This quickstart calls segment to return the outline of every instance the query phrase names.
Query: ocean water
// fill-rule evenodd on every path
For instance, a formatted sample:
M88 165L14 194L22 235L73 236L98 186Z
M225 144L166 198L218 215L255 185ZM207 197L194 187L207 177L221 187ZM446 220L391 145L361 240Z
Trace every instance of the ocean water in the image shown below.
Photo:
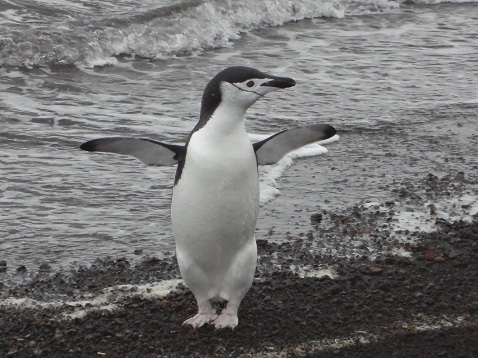
M59 269L87 263L105 255L134 257L133 251L140 248L144 254L159 256L174 249L169 210L175 167L147 167L131 157L85 153L78 148L83 141L106 136L144 137L172 143L182 143L198 119L201 94L206 84L217 72L231 65L251 66L270 73L295 78L298 86L266 96L248 111L246 125L253 139L290 127L318 122L334 125L339 131L340 141L295 152L276 165L261 168L262 207L256 237L278 240L285 235L302 235L312 229L309 216L321 209L336 210L359 203L390 201L391 190L400 180L423 178L430 172L441 176L460 170L473 174L478 172L478 2L466 2L361 0L189 1L82 1L0 0L0 260L6 260L11 269L23 264L33 271L44 261ZM470 216L478 206L475 188L465 196ZM457 197L447 203L452 206L464 198Z

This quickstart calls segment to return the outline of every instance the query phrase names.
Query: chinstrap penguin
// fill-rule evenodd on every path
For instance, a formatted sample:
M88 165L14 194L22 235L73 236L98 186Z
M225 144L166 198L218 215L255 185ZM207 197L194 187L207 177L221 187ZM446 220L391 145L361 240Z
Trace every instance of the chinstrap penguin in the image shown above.
M258 165L275 163L290 151L316 141L327 139L335 135L336 130L330 125L309 125L282 131L256 143L251 142L245 128L244 117L246 110L260 98L270 92L291 87L296 84L294 79L269 75L252 68L239 66L228 68L218 73L207 85L203 94L199 121L190 134L185 145L174 145L146 139L124 138L103 138L92 140L81 145L81 150L107 152L131 155L149 165L170 165L178 163L173 190L171 210L172 228L176 243L176 254L182 277L195 296L198 306L198 313L184 322L196 328L212 322L217 328L234 327L238 325L238 309L241 301L252 284L257 261L257 249L254 235L260 201L259 188ZM226 300L227 304L219 315L211 303L218 299Z

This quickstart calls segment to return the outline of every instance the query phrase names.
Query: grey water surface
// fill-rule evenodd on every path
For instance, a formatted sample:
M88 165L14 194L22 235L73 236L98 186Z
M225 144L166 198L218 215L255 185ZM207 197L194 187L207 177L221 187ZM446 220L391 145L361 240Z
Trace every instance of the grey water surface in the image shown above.
M133 250L143 250L143 254L159 256L174 249L169 209L175 167L147 167L132 158L87 153L79 150L81 142L103 136L135 136L181 144L197 121L202 91L207 83L219 70L232 65L244 65L296 79L297 87L268 95L249 110L246 124L250 133L269 133L295 126L317 122L331 124L338 129L341 141L326 145L329 154L294 160L275 184L281 195L262 205L256 237L275 240L287 235L300 235L312 230L310 215L322 209L336 210L365 201L388 201L393 184L408 178L423 178L430 172L441 176L454 171L478 172L478 7L476 2L432 4L388 1L326 2L298 1L294 10L280 1L266 10L220 2L146 2L140 7L132 2L65 2L55 8L35 1L0 1L0 260L6 260L11 270L23 264L33 272L43 261L57 267L91 263L95 258L107 255L134 257Z

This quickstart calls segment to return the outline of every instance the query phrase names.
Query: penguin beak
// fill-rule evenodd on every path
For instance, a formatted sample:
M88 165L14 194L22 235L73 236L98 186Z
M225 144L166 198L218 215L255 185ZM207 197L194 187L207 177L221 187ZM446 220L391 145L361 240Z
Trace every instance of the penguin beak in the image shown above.
M270 77L273 79L269 81L261 84L261 86L265 86L274 87L282 89L292 87L297 83L291 78L283 77Z

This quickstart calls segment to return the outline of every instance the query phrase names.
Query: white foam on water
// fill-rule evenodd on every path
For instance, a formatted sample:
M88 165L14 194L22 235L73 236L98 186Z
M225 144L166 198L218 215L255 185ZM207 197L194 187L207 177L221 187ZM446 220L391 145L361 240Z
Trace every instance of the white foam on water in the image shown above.
M289 352L280 352L273 351L256 353L253 357L260 358L283 358L288 357L291 350L295 356L299 357L304 356L310 356L324 351L337 350L345 348L374 343L379 343L383 337L379 334L359 330L347 337L340 337L315 340L311 340L288 348ZM417 315L417 317L407 322L398 322L390 327L390 331L384 327L380 329L385 332L392 332L397 331L396 327L401 327L410 332L423 332L447 329L454 327L462 327L472 324L472 321L466 319L462 316L455 316L447 315L435 316ZM240 357L247 357L245 355Z
M334 135L334 136L326 140L316 142L290 152L285 156L276 164L260 166L259 168L260 178L260 200L262 205L271 201L281 193L277 188L277 181L285 172L289 168L293 165L295 159L302 158L311 157L325 154L329 151L321 145L335 142L340 139L339 135ZM266 138L271 135L266 135L250 134L252 141L259 141Z
M297 273L299 277L304 278L308 278L312 277L315 278L319 278L327 276L331 279L336 279L338 276L337 272L333 268L329 267L318 268L307 265L303 265L297 266L291 265L291 270Z
M418 315L410 320L405 322L401 322L401 327L406 329L412 332L423 332L442 329L450 328L462 325L468 321L462 316L455 316L445 315L436 317L432 316L426 316L422 314L418 314Z
M195 55L214 48L230 47L234 45L232 41L239 39L242 35L256 29L282 25L287 22L320 17L331 17L342 18L347 15L378 13L399 7L398 2L383 0L299 0L292 3L288 0L267 0L263 1L245 0L240 2L219 0L186 2L173 4L152 2L141 6L134 6L130 1L120 1L113 3L106 0L95 2L94 8L71 2L42 4L43 13L26 8L22 14L13 8L3 11L4 18L0 25L6 32L0 53L0 65L21 66L47 66L53 64L72 64L89 67L111 65L118 63L111 57L122 54L139 55L144 57L160 59L186 55ZM9 25L15 23L16 30L21 26L25 27L23 31L10 31ZM33 30L28 26L31 21L35 21L38 26Z
M0 11L0 15L9 20L15 23L17 23L25 21L25 18L20 14L18 10L10 9L4 11Z
M107 58L103 58L89 59L87 60L86 65L87 67L92 68L96 66L108 66L115 65L119 62L117 58L113 57L105 57Z
M88 313L96 311L109 311L111 312L120 308L118 305L114 304L103 304L105 305L100 305L86 308L82 309L79 309L75 307L81 307L83 306L73 306L75 309L75 311L71 313L63 313L62 317L66 319L80 319L85 317Z
M90 312L100 310L107 310L111 311L122 307L120 301L129 297L140 297L146 299L151 299L164 297L170 292L175 289L178 284L183 283L182 279L172 279L159 282L140 285L120 285L106 288L100 293L96 295L91 295L81 300L70 301L66 300L60 300L44 301L27 298L8 298L0 301L0 306L12 306L21 309L34 309L63 308L71 310L63 313L63 317L68 319L81 318Z
M0 302L0 306L14 306L20 309L66 308L69 312L65 312L57 318L70 320L83 317L90 312L102 310L107 311L112 311L123 308L117 302L121 297L141 296L147 299L163 297L173 289L182 280L168 280L160 283L141 285L122 285L105 289L103 293L91 299L79 301L63 301L42 302L30 299L10 298ZM289 348L293 350L295 356L308 356L332 349L338 349L380 342L383 335L362 330L358 330L349 336L314 340L310 340ZM418 313L403 321L396 322L390 326L390 331L399 333L397 326L408 332L427 332L471 325L474 320L463 316L446 314L442 315L426 315ZM272 351L256 352L253 357L271 358L286 357L290 353ZM380 330L387 332L386 326Z
M394 217L396 220L391 225L393 232L408 230L413 231L431 232L437 230L436 219L442 219L451 222L461 220L472 222L474 217L478 215L478 195L465 194L459 197L445 198L431 202L426 202L420 206L413 206L407 205L401 208L399 212ZM431 206L435 207L433 215L431 212Z
M462 220L471 223L478 215L478 195L466 193L462 195L454 197L443 197L433 201L427 201L415 204L408 204L395 201L393 209L395 213L392 220L389 225L392 234L395 234L398 240L402 242L409 241L409 238L401 234L405 231L409 231L432 232L437 230L437 220L443 219L444 221L451 222ZM390 210L377 202L368 202L362 205L371 210L386 213ZM401 249L392 249L391 253L400 256L409 257L410 253Z
M398 222L391 224L395 232L404 230L415 231L431 232L434 228L435 218L431 217L430 214L424 211L416 211L419 209L411 208L405 208L404 210L399 212L395 217Z
M412 253L409 251L408 251L402 247L398 248L394 247L389 253L395 256L397 256L407 258L412 258Z

